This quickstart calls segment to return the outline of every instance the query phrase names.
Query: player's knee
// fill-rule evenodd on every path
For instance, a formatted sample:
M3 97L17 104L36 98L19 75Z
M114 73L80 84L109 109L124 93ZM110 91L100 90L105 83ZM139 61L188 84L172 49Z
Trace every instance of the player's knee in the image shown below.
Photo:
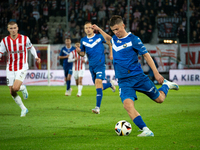
M19 89L20 87L13 86L12 88L12 92L16 92L20 90Z
M161 96L159 96L156 100L155 98L155 102L160 103L164 102L164 98Z

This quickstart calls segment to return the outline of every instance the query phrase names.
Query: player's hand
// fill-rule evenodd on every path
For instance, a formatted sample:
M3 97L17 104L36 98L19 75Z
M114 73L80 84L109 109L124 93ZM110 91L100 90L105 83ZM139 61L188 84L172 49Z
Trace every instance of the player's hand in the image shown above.
M164 77L160 74L159 73L155 75L155 79L157 80L159 84L162 84L164 81Z
M112 60L113 60L113 55L109 55L109 59Z
M81 51L81 49L77 46L75 46L76 48L77 53L80 53Z
M99 31L101 29L95 24L93 24L92 27L92 29Z
M41 59L40 58L36 58L36 60L38 64L41 63Z
M85 63L85 61L86 60L82 59L82 62Z

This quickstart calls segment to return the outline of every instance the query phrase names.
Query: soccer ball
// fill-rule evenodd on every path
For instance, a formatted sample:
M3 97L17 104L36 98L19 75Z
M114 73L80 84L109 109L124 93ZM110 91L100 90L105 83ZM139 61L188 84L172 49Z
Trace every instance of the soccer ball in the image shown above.
M120 120L122 121L117 122L115 126L115 131L117 134L117 135L121 136L125 136L130 134L132 130L131 124L128 122L124 120Z

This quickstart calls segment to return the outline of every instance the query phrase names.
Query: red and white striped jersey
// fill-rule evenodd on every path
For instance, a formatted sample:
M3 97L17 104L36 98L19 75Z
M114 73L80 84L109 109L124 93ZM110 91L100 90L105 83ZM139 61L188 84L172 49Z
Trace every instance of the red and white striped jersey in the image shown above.
M17 71L23 69L28 69L28 63L27 61L28 51L26 50L30 49L32 54L33 54L36 59L37 57L36 51L35 49L32 45L29 38L26 36L19 34L18 33L18 37L14 40L10 37L10 35L2 39L0 46L0 58L4 52L7 52L7 58L8 56L7 63L7 69L9 69L9 71Z
M85 62L84 64L83 59L86 63L87 61L87 56L86 55L83 57L80 56L76 51L75 49L74 51L70 52L69 59L68 57L68 62L73 62L73 70L76 71L85 70ZM78 60L75 60L75 58L78 58Z

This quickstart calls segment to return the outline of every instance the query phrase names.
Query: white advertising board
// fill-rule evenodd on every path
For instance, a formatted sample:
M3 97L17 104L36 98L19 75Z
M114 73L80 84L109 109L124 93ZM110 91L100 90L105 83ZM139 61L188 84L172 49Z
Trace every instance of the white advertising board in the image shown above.
M169 76L170 80L171 80L176 83L180 85L200 85L200 70L191 70L187 69L189 70L170 70L169 72Z
M27 73L26 77L23 83L23 84L28 85L48 85L48 70L28 70ZM57 85L64 85L65 83L64 71L62 70L50 70L50 85L56 86ZM89 70L85 70L85 72L82 83L84 84L82 85L94 85L92 79L91 75ZM114 70L106 70L106 79L111 80L115 79L115 77ZM0 70L0 76L5 77L6 77L6 71L4 70ZM71 85L75 85L75 80L73 76L73 74L71 80ZM117 81L115 81L116 86L117 85ZM106 81L107 80L103 81L106 82Z

